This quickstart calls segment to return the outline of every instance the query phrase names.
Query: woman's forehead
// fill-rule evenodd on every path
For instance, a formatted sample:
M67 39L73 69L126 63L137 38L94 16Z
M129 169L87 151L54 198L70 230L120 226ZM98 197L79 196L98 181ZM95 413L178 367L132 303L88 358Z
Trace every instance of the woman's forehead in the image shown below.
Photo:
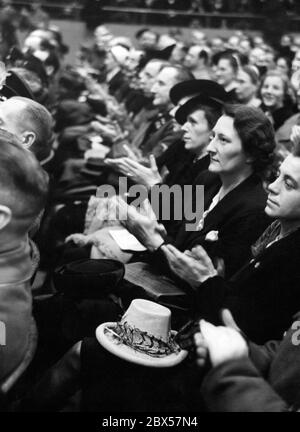
M234 130L234 128L233 124L234 120L232 117L225 114L223 114L218 120L214 128L214 130L219 129L225 129Z
M266 82L274 84L278 84L282 86L283 88L284 84L283 80L280 76L270 75L272 76L267 76L264 81L263 84L267 83Z

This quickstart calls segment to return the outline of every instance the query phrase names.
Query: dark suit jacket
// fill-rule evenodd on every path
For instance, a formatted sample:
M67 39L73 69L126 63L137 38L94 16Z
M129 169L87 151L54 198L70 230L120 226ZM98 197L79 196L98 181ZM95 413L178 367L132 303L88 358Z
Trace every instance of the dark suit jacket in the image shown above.
M108 86L109 92L111 95L115 95L120 88L121 88L124 83L126 79L124 74L121 70L117 72L108 83Z
M135 115L139 113L142 108L150 104L151 100L151 98L147 97L141 90L137 89L131 89L129 93L126 96L124 103L128 113L132 113Z
M291 105L286 105L272 112L273 124L275 131L276 131L283 125L285 121L295 114L295 110L293 106ZM262 104L260 107L265 113L269 109Z
M234 412L256 412L260 411L267 412L277 412L300 409L300 372L299 363L300 359L299 340L299 313L295 325L285 335L282 341L271 341L261 347L250 342L250 349L249 358L243 358L223 363L209 372L204 381L201 390L202 395L210 411Z
M198 160L195 160L195 156L189 151L185 149L185 143L182 138L184 132L180 131L176 133L176 137L174 140L165 152L157 158L156 162L160 171L165 166L168 170L168 174L164 180L164 184L172 185L176 184L183 185L189 185L194 184L199 174L208 169L210 159L208 155Z
M198 160L194 161L194 156L184 148L184 142L180 137L158 158L157 163L161 170L164 166L169 171L168 174L164 180L164 184L169 186L178 185L182 186L186 185L194 187L196 179L199 177L199 174L207 170L210 159L209 154ZM170 220L161 221L166 229L168 234L171 238L175 238L182 224L182 220L175 220L174 216L174 212L171 205ZM182 206L182 214L184 214L184 200Z
M284 331L291 325L293 315L299 310L300 300L300 268L299 264L300 248L300 228L286 237L272 244L256 257L250 261L232 277L228 283L219 277L210 278L199 287L197 292L198 308L203 316L214 322L219 322L219 309L225 306L230 309L238 324L251 340L259 343L263 343L271 339L280 339Z
M183 223L179 232L175 240L175 246L182 251L190 249L195 246L201 244L212 258L217 257L223 258L225 263L225 269L227 277L231 275L244 264L251 254L250 247L262 233L270 222L264 211L266 200L266 193L263 188L261 180L259 177L253 174L231 191L209 212L204 221L204 225L202 231L193 231L187 232ZM221 184L217 176L207 172L199 176L196 180L196 184L204 184L204 210L208 208L213 198L219 190ZM206 235L212 231L218 231L218 241L210 241L206 240Z
M146 132L143 140L139 146L144 156L148 156L151 152L157 157L162 154L165 149L162 145L163 144L168 147L173 141L177 133L173 130L173 119L170 118L168 113L159 113L157 117L152 121L148 128Z

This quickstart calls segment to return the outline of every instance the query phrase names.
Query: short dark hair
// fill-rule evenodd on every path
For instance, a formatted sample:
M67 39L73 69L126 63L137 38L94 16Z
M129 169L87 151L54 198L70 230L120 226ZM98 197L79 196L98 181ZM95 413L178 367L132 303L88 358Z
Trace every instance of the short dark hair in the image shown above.
M139 30L135 33L135 38L138 39L140 39L143 35L144 33L149 32L147 33L151 33L156 37L156 41L157 41L159 37L158 33L157 33L149 28L143 28Z
M24 222L28 221L28 228L45 206L48 188L48 177L33 154L24 148L18 138L14 135L4 130L0 129L0 204L5 205L11 209L13 218Z
M199 57L199 59L203 59L205 64L207 65L209 62L209 55L207 51L208 50L202 49L201 50L198 55Z
M196 44L193 44L189 46L189 50L190 49L194 47L200 48L199 49L198 54L198 58L201 59L203 59L205 64L208 64L210 59L208 51L200 46Z
M224 114L235 119L233 124L241 140L244 151L253 158L252 164L254 172L262 176L264 176L272 171L272 167L275 161L275 145L276 147L274 127L268 118L261 109L239 104L235 105L224 105Z
M211 130L213 128L222 114L223 110L223 108L221 105L217 105L213 106L202 103L203 104L199 103L190 113L200 110L204 111L206 119Z
M20 121L24 122L35 134L36 138L33 144L30 149L35 155L38 160L40 161L48 157L50 152L52 143L53 123L52 115L50 113L45 107L37 102L27 98L16 96L10 99L12 101L17 100L23 101L26 107L20 114Z
M237 55L229 53L225 53L227 54L221 54L218 59L217 63L218 63L223 59L228 60L231 66L235 73L239 72L238 71L239 65L239 61L237 57Z

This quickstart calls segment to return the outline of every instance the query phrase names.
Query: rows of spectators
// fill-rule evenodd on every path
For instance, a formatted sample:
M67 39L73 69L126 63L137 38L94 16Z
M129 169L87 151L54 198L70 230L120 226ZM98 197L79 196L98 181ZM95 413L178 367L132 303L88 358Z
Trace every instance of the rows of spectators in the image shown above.
M228 38L207 36L204 32L194 31L186 39L180 30L161 35L149 28L141 28L133 39L114 35L105 25L97 26L92 41L81 43L75 65L65 65L66 46L59 28L45 24L29 32L21 47L8 45L2 53L0 119L0 396L1 410L22 411L189 411L298 411L300 406L298 335L299 290L300 206L300 38L284 33L277 46L272 46L261 36L251 37L240 30ZM163 199L158 209L154 191L162 187ZM174 202L165 191L178 191Z

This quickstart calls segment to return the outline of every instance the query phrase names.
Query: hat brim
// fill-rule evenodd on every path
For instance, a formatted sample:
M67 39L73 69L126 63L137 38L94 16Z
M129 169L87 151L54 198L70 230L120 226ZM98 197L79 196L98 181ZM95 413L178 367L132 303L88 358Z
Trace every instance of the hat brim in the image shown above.
M183 125L186 121L188 115L192 112L197 109L197 106L204 105L217 108L217 107L221 108L224 104L225 102L217 98L211 97L206 96L208 95L199 95L195 97L190 99L184 104L178 108L175 114L175 118L177 122L181 125Z
M35 100L34 96L26 82L16 73L16 72L8 70L8 75L6 79L6 82L1 90L1 94L8 99L14 96L19 96Z
M113 322L108 322L102 324L97 327L96 332L96 337L99 343L107 350L111 353L124 360L137 364L150 367L155 367L160 368L167 367L171 367L175 366L180 363L185 359L188 354L187 350L182 350L178 353L174 353L166 356L158 358L152 357L142 353L138 352L133 349L122 343L118 343L117 337L116 337L107 330L107 328L113 330L117 323ZM172 331L172 335L176 335L176 331Z
M216 97L220 99L225 101L227 98L227 94L224 88L213 80L201 79L193 79L178 83L171 88L169 95L173 105L177 105L180 100L186 97L196 97L197 95L206 94L207 96Z

